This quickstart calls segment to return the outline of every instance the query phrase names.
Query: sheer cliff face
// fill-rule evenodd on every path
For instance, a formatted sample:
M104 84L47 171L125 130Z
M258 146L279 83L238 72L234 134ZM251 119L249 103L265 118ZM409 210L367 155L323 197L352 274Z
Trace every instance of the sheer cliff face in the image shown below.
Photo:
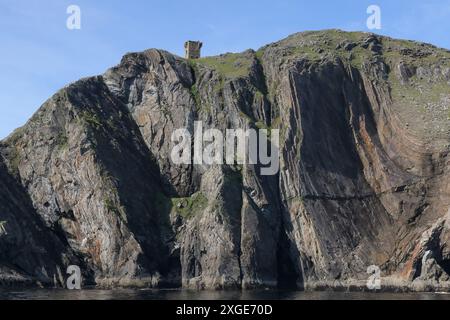
M182 286L188 288L251 288L263 286L295 286L300 288L318 283L348 282L367 279L367 266L378 265L383 275L405 283L417 280L448 281L450 272L450 52L428 45L365 34L331 30L296 34L258 50L188 61L163 51L153 50L126 55L118 66L97 77L81 80L64 88L44 104L28 123L0 143L0 221L5 221L6 234L0 235L0 278L3 283L10 281L63 285L67 265L80 265L85 283L103 285ZM259 168L250 165L240 166L175 165L170 161L172 131L182 128L194 131L194 121L202 121L205 128L259 128L280 129L280 173L273 176L261 176Z

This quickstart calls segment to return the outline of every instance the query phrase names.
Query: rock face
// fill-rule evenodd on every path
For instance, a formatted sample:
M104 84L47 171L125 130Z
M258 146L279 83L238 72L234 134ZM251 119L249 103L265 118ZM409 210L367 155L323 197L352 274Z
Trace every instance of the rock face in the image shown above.
M406 286L417 281L426 281L437 286L450 280L450 52L429 45L368 34L328 30L296 34L255 51L189 60L155 49L125 55L120 64L100 76L81 80L64 88L47 101L26 125L0 143L0 217L6 232L0 235L0 284L21 283L64 286L66 266L79 265L82 271L84 284L103 286L182 286L186 288L235 288L280 287L305 288L325 284L366 282L368 266L378 265L383 275ZM260 128L280 130L280 172L272 176L262 176L257 165L175 165L170 159L173 131L183 127L193 134L195 121L202 121L204 127L222 130Z

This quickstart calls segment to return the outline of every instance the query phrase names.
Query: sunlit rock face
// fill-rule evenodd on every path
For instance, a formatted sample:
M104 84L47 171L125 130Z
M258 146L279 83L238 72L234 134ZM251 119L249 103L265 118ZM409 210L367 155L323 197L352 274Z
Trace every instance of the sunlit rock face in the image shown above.
M365 285L368 266L377 265L388 283L409 288L420 282L433 289L448 283L450 271L450 52L425 44L391 39L370 34L329 30L296 34L255 51L189 60L155 49L125 55L120 64L100 76L80 80L60 90L43 105L26 125L0 143L0 284L32 284L65 286L67 266L79 265L84 285L203 288L208 289L276 287L304 288L326 286ZM257 165L175 165L171 160L172 132L183 127L193 134L195 121L201 121L205 129L280 129L280 170L276 175L263 176Z

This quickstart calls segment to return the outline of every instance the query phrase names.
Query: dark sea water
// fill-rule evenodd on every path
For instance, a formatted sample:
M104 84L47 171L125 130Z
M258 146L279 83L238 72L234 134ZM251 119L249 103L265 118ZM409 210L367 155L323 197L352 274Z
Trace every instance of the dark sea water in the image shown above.
M200 291L178 290L152 290L148 289L142 290L131 289L109 290L86 290L74 291L58 289L0 289L0 300L111 300L255 300L365 300L450 300L450 294L446 293L387 293L353 292L296 292L276 291L272 290L268 291Z

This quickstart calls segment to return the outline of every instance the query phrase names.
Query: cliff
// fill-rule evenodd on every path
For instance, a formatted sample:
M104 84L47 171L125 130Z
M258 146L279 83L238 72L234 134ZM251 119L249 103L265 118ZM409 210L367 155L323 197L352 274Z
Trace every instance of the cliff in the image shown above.
M0 143L0 221L5 221L6 234L0 236L0 278L3 284L20 283L63 286L67 265L80 265L85 285L208 288L215 289L273 287L310 288L366 284L368 265L379 265L386 284L404 288L419 283L431 290L450 286L450 52L431 45L368 34L328 30L299 33L255 51L189 60L155 49L125 55L119 65L100 76L80 80L65 87L48 100L26 124ZM273 176L263 176L255 165L175 165L170 160L172 132L179 127L194 131L194 121L202 121L205 128L280 129L280 172Z

